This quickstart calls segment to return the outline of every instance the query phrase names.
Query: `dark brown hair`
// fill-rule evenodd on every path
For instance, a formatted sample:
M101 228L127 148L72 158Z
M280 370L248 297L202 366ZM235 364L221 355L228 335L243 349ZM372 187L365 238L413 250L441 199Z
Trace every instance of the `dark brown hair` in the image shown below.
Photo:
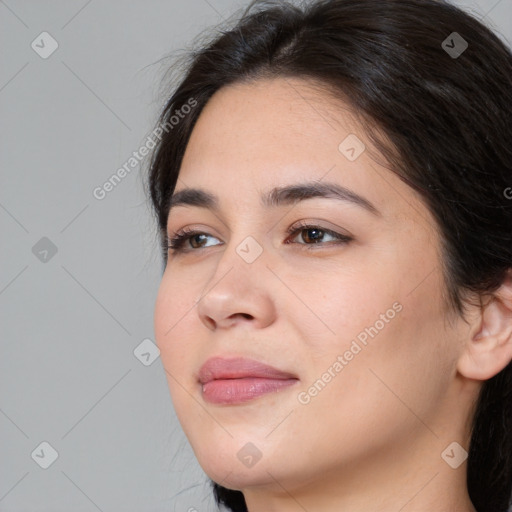
M158 123L168 128L152 154L147 183L161 235L164 263L167 258L166 229L169 204L191 132L204 106L216 91L230 84L262 78L299 77L323 86L327 94L343 98L358 115L370 139L390 165L389 169L418 191L437 222L443 246L443 268L450 308L463 317L465 299L472 294L492 293L500 286L512 264L512 54L499 38L475 18L443 0L312 0L299 7L288 2L257 0L252 2L232 29L222 31L211 42L190 53L187 70L163 110ZM512 488L512 363L484 384L475 408L468 462L468 486L470 498L479 512L505 512L509 505ZM247 511L242 493L213 484L216 499L234 512ZM170 120L192 98L196 106L176 124Z

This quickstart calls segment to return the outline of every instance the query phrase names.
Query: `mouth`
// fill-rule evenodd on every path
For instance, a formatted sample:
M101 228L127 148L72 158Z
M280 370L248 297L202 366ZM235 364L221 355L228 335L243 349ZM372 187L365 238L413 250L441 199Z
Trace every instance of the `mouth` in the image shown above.
M247 402L267 394L279 392L299 382L297 376L254 360L239 357L233 358L226 358L216 357L208 360L201 368L199 374L199 382L201 386L203 400L215 404L229 404L233 405Z

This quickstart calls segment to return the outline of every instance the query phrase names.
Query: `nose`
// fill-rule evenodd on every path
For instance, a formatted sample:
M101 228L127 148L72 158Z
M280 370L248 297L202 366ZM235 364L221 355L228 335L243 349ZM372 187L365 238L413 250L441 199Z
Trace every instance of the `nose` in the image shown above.
M228 247L220 259L210 280L205 288L206 292L199 298L197 311L203 324L210 330L225 329L241 324L249 324L254 328L264 328L275 321L275 300L271 290L272 286L271 282L273 278L274 288L276 279L265 265L263 254L254 262L248 263L242 259L232 247Z

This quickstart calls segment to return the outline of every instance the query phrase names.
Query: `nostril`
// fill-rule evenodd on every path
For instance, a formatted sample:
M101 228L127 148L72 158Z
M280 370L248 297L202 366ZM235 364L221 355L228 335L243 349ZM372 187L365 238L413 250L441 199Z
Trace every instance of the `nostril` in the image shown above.
M241 318L251 320L255 318L251 315L246 313L236 313L231 315L230 315L229 319L234 321Z
M216 323L215 322L212 318L208 317L206 319L207 325L208 323L207 327L212 330L215 330Z

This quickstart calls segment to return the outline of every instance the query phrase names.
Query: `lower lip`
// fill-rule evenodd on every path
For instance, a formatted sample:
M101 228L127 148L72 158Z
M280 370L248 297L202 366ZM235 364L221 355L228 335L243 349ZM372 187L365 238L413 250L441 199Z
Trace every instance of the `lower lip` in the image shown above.
M255 378L247 378L214 380L202 385L202 396L208 402L216 404L230 404L243 403L257 398L266 394L280 391L298 382L298 379L281 379Z

